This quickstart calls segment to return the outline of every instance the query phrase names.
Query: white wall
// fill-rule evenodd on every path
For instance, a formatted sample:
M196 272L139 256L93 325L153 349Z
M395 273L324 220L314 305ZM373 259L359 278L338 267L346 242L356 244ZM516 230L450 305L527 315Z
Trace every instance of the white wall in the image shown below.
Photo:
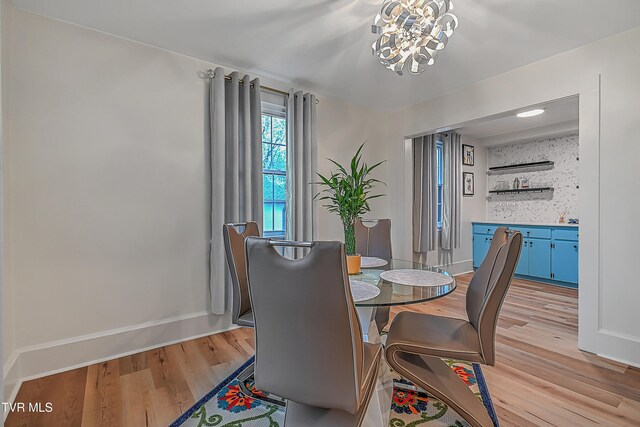
M320 173L325 174L337 168L326 159L331 158L342 164L348 163L355 153L359 145L366 142L363 152L363 160L370 165L387 159L386 154L388 147L386 141L379 137L379 123L384 116L380 113L365 110L337 100L332 100L330 105L321 101L318 110L319 145L318 150L318 168ZM319 238L330 240L343 240L343 229L338 216L329 212L319 205ZM371 205L372 211L364 217L368 218L389 218L388 196L372 200ZM388 184L389 165L387 161L374 170L372 176ZM379 194L389 194L389 188L380 184L376 189Z
M640 120L640 80L636 77L640 65L640 28L536 62L504 74L479 82L426 103L391 114L386 122L393 136L389 143L396 144L391 152L390 170L399 170L403 167L406 156L401 145L401 137L440 129L453 128L463 123L556 99L580 94L580 157L581 161L580 184L581 253L580 262L580 348L640 365L640 321L636 304L640 299L640 287L636 286L636 242L640 240L640 202L635 195L640 184L640 177L634 172L640 153L640 144L636 144L638 124ZM402 180L394 179L392 190L392 206L406 206ZM395 217L402 223L405 214L400 211Z
M4 57L8 60L8 114L11 124L5 144L6 214L6 278L14 292L12 304L2 307L14 327L4 339L15 342L4 353L11 363L7 368L23 379L101 359L229 328L229 316L207 315L206 245L205 142L205 83L198 74L214 64L12 9L11 23L9 48ZM319 166L323 172L329 168L323 157L342 158L353 153L360 142L369 139L366 156L369 161L379 159L373 113L321 96L318 108ZM341 238L338 220L322 212L319 223L320 238ZM262 79L262 83L288 91L290 85ZM386 215L386 204L380 203L375 215ZM386 165L378 176L384 179Z

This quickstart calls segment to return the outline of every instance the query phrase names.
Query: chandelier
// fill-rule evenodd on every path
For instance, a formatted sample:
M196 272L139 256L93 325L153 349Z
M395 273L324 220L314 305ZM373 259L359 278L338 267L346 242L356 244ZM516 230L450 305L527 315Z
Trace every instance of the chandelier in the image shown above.
M385 0L380 13L376 17L371 31L379 37L373 45L373 54L378 56L381 63L401 76L405 67L409 73L416 75L423 72L428 66L433 64L439 51L444 49L449 39L458 25L458 21L455 15L449 12L453 9L452 0Z

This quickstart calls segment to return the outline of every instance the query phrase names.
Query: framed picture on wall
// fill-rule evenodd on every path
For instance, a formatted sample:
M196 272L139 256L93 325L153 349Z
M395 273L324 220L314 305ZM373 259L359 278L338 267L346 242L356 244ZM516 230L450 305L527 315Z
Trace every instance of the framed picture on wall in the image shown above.
M474 174L469 172L463 172L463 196L473 196L474 194Z
M474 147L470 145L463 144L462 146L463 154L463 165L470 166L474 166Z

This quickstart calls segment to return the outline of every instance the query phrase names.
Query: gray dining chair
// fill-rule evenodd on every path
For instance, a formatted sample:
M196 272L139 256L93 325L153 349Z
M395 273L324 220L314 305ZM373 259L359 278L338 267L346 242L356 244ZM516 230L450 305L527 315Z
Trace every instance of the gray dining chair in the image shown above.
M381 258L391 262L392 256L391 233L391 219L358 219L355 224L356 252L363 256ZM374 316L375 323L380 333L389 322L390 307L377 307ZM392 292L392 289L383 289L383 291Z
M344 244L337 242L296 243L249 237L245 244L249 287L255 322L256 351L255 384L257 388L286 399L286 412L284 426L289 427L355 427L361 424L374 391L381 358L381 345L363 342L360 324L351 294L347 272ZM282 257L275 246L309 247L309 252L302 258L294 260Z
M386 345L386 359L393 369L451 407L474 427L493 426L493 422L481 402L460 379L441 359L448 358L491 365L495 365L495 338L498 316L515 271L522 245L522 234L500 226L496 231L487 255L470 282L466 297L467 320L410 312L401 312L394 319L389 329Z
M391 237L391 219L358 219L355 224L356 252L364 256L381 258L387 260L391 260L392 256Z
M239 223L231 223L223 225L223 236L226 258L232 284L232 320L233 324L244 327L254 327L254 319L250 301L246 270L246 266L244 246L245 239L250 236L260 236L259 228L256 222L251 221ZM250 391L246 387L246 381L252 377L255 365L252 363L243 370L237 377L239 382L240 387L245 394L250 395Z
M244 245L246 238L250 236L260 236L259 228L256 222L251 221L247 222L223 224L223 237L224 241L226 258L231 278L233 290L232 295L233 304L232 311L232 322L239 326L254 327L254 322L249 295L246 271Z

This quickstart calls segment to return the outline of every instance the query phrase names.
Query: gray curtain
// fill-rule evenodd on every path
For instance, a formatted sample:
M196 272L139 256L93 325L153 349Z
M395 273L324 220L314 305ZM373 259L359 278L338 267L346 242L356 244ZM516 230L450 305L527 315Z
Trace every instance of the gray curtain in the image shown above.
M223 314L226 310L230 285L225 258L222 228L224 223L254 220L261 229L263 222L261 111L260 83L258 78L252 80L246 75L241 78L237 72L232 73L229 80L225 80L224 68L216 68L209 89L209 104L210 122L208 147L210 163L210 219L209 282L212 314Z
M317 181L315 174L317 170L316 102L316 96L308 93L289 91L287 110L287 217L286 240L311 241L316 238L317 228L317 214L313 198L317 191L317 185L311 183Z
M460 135L454 132L450 132L443 137L443 152L442 213L441 247L445 250L449 250L460 247L462 189L462 147Z
M435 249L437 230L437 192L436 135L426 135L413 139L413 158L414 162L413 173L413 252L424 253Z

